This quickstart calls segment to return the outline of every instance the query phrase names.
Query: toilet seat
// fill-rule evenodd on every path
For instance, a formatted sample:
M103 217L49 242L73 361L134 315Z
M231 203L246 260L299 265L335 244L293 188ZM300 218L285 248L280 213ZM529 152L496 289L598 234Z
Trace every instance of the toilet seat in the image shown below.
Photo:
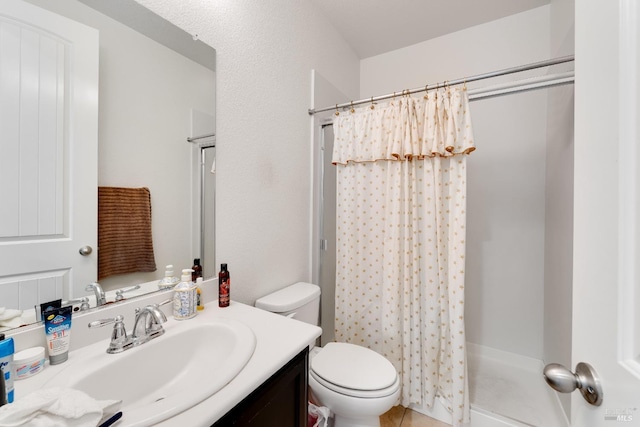
M399 387L399 380L396 370L388 360L374 351L364 347L346 343L327 343L312 359L310 365L310 374L319 383L330 390L353 397L372 398L383 397L393 394Z
M327 389L346 396L357 398L380 398L392 395L399 389L399 379L396 379L396 382L391 387L378 390L360 390L338 386L323 379L314 372L310 370L309 375L315 379L316 381Z

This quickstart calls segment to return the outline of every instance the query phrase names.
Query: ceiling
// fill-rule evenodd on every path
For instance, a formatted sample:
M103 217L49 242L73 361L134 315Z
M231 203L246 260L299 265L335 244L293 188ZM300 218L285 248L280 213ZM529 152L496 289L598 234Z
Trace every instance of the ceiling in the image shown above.
M329 20L343 37L353 48L359 57L363 59L397 49L521 12L547 4L551 0L311 0Z

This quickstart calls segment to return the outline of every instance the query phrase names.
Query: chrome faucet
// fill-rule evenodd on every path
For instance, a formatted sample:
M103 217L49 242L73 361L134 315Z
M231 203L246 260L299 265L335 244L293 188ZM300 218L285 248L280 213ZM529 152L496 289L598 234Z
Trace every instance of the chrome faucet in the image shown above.
M98 282L93 282L86 286L85 291L94 291L96 299L96 306L101 306L106 304L106 298L104 290L102 288Z
M160 310L158 305L148 305L142 309L138 308L136 310L136 316L134 326L132 333L132 339L135 345L141 344L147 341L162 335L165 332L161 324L167 321L165 314Z
M158 307L172 301L173 300L167 300L159 304L148 305L141 309L137 307L135 311L136 315L133 331L130 336L127 334L124 322L124 317L121 315L111 318L94 321L88 324L88 328L95 328L100 327L114 323L110 344L106 351L110 354L119 353L144 343L160 336L165 332L161 324L167 321L166 315Z

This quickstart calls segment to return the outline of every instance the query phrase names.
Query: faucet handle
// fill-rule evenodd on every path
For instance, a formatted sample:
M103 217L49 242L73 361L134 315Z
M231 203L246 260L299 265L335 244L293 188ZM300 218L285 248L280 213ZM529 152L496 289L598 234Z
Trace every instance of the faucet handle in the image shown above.
M171 297L170 299L168 299L156 304L153 305L157 307L158 307L171 303L175 302L174 301Z
M115 301L120 301L124 299L123 293L132 291L140 288L140 284L133 286L116 290L116 296Z
M101 319L99 320L93 321L88 323L88 328L95 328L105 326L116 322L118 318L121 318L120 321L123 321L123 316L119 315L114 318Z
M62 304L63 306L68 305L75 305L79 303L80 303L80 311L88 310L90 308L89 304L89 300L88 297L84 297L80 298L67 301L64 301Z
M125 350L125 347L131 342L129 341L124 323L124 318L122 315L118 315L114 318L103 319L91 322L88 325L89 328L95 328L100 327L114 323L114 327L112 331L110 344L106 352L111 354L121 352Z

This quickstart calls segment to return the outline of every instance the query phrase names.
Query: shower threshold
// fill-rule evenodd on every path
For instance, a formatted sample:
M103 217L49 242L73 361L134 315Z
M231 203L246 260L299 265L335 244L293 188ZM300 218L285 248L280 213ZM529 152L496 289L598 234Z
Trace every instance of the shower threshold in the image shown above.
M471 405L472 409L471 427L484 427L480 419L494 415L503 420L505 426L568 427L568 422L557 395L545 382L542 373L544 363L540 360L526 357L474 344L468 342L467 349L468 373ZM513 424L507 421L513 419Z

